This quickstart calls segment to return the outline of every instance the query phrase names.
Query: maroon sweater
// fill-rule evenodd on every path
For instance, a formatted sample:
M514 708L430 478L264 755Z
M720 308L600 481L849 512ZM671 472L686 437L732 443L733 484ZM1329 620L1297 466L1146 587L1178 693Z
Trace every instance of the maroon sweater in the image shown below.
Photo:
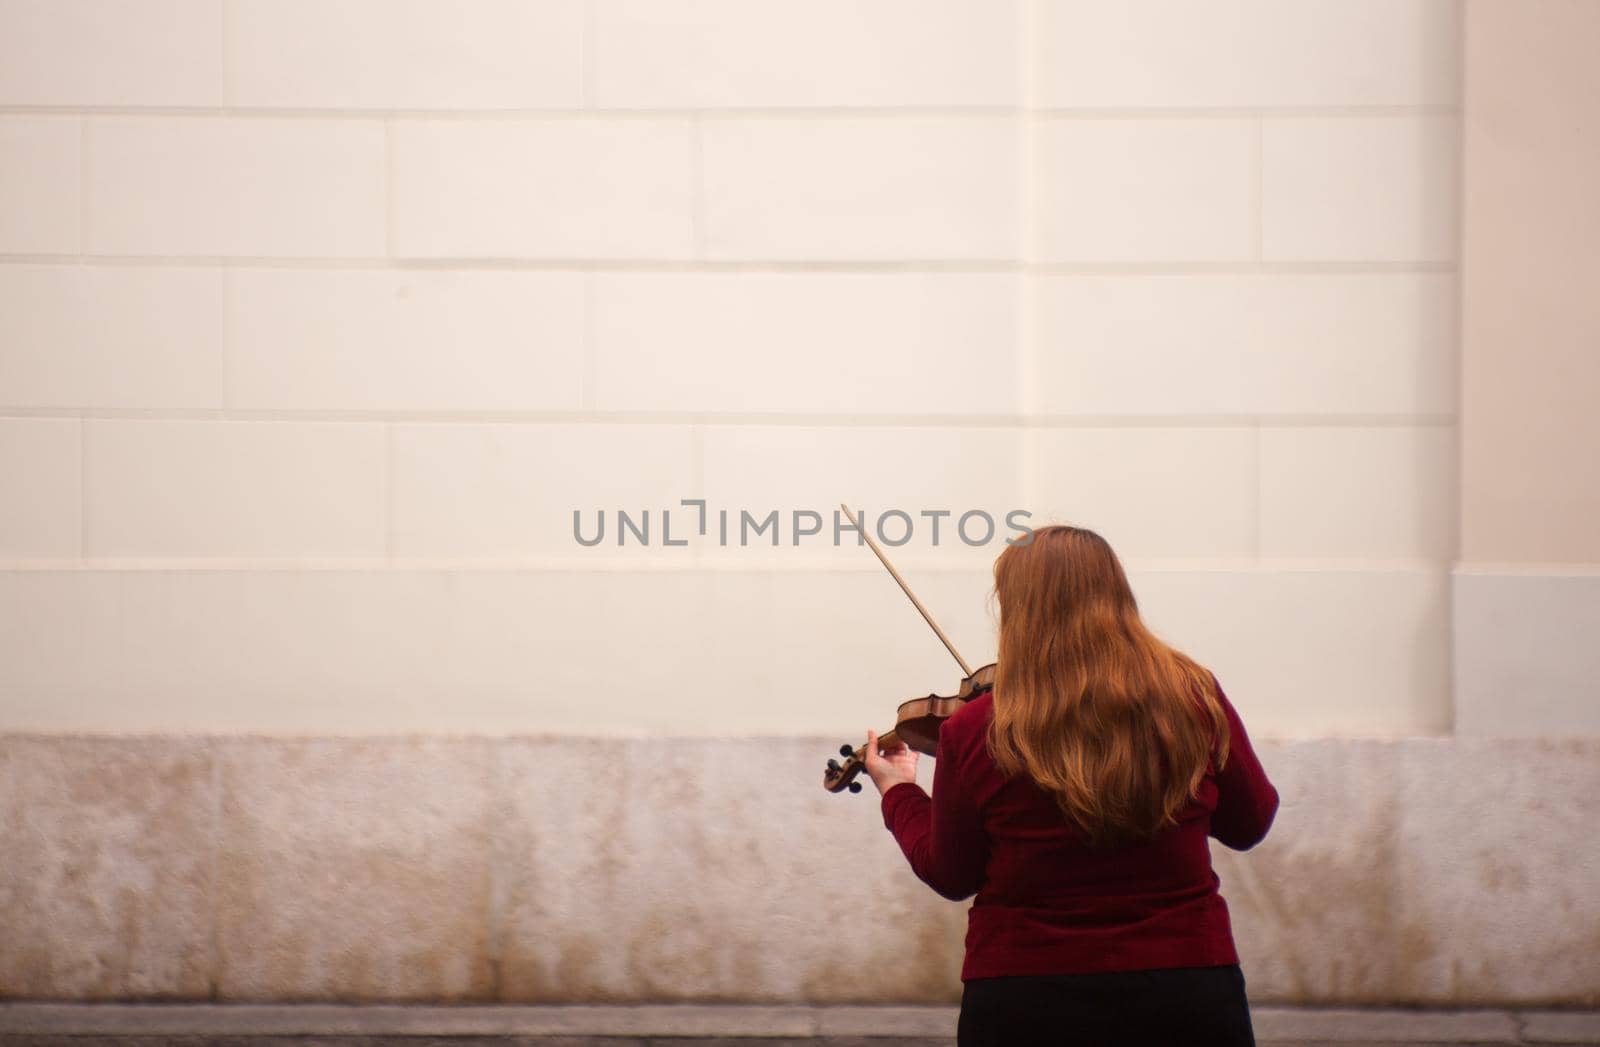
M1178 817L1178 823L1149 842L1101 852L1090 851L1049 795L1024 776L1006 780L985 749L985 729L992 716L992 698L988 694L969 703L941 725L931 798L915 783L897 783L882 796L882 815L918 877L951 901L977 895L969 912L962 980L1009 975L1078 973L1237 964L1227 907L1211 865L1208 835L1234 849L1246 850L1264 837L1278 808L1278 795L1253 752L1241 720L1225 696L1220 697L1230 728L1230 752L1224 769L1209 767L1195 800Z

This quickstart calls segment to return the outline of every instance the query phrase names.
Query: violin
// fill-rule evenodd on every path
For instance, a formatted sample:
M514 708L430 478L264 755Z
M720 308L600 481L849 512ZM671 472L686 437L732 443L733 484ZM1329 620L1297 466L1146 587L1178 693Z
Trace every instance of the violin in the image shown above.
M963 678L957 691L948 697L934 694L905 701L898 708L895 728L878 736L879 747L892 746L902 742L915 752L930 756L936 755L939 729L943 722L968 702L992 691L996 664L990 663ZM846 758L842 764L836 759L828 760L822 785L830 792L860 792L863 786L854 779L865 770L866 752L846 744L840 747L840 756Z
M898 706L895 728L878 736L879 748L903 743L916 752L930 756L936 755L939 729L943 722L970 701L992 691L996 666L994 662L973 671L916 596L848 505L841 504L841 508L878 558L960 666L964 675L955 693L945 696L931 693L925 697L906 700ZM823 774L823 787L830 792L861 792L862 784L854 779L865 769L866 752L845 744L840 747L839 754L845 760L829 759Z

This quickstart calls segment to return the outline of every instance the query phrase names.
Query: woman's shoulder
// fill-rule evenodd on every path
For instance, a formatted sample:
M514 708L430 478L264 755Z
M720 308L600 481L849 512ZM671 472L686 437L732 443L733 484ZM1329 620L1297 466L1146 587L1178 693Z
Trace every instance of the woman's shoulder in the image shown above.
M941 724L941 739L948 737L959 738L967 738L983 734L992 713L992 692L986 692L978 697L968 701Z
M954 758L958 764L967 764L976 751L986 746L985 738L987 726L992 714L992 698L988 692L976 698L968 701L959 709L940 723L937 745L940 755L946 758Z

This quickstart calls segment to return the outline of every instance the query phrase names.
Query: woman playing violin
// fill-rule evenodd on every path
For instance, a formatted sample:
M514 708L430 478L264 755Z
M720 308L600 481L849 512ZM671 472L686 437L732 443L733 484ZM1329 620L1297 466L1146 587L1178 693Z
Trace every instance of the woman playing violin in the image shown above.
M881 813L917 876L947 899L976 897L968 915L958 1045L1169 1045L1230 1047L1254 1043L1244 984L1225 903L1210 861L1208 836L1244 851L1265 837L1279 801L1252 748L1242 723L1211 672L1154 636L1143 623L1119 560L1106 542L1091 530L1053 525L1001 553L993 570L1001 624L993 691L968 702L940 725L931 798L914 782L918 753L870 733L864 763L881 796Z

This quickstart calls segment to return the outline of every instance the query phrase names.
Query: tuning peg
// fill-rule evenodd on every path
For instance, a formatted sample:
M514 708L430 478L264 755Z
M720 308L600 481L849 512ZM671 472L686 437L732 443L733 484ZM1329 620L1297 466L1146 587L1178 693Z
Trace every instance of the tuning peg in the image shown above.
M852 793L860 793L862 790L862 784L858 781L851 781L848 786L848 791Z
M839 754L847 758L853 757L855 753L854 749L848 744L843 744L839 750Z
M837 772L843 769L841 767L837 760L830 758L827 762L827 768L831 771Z

